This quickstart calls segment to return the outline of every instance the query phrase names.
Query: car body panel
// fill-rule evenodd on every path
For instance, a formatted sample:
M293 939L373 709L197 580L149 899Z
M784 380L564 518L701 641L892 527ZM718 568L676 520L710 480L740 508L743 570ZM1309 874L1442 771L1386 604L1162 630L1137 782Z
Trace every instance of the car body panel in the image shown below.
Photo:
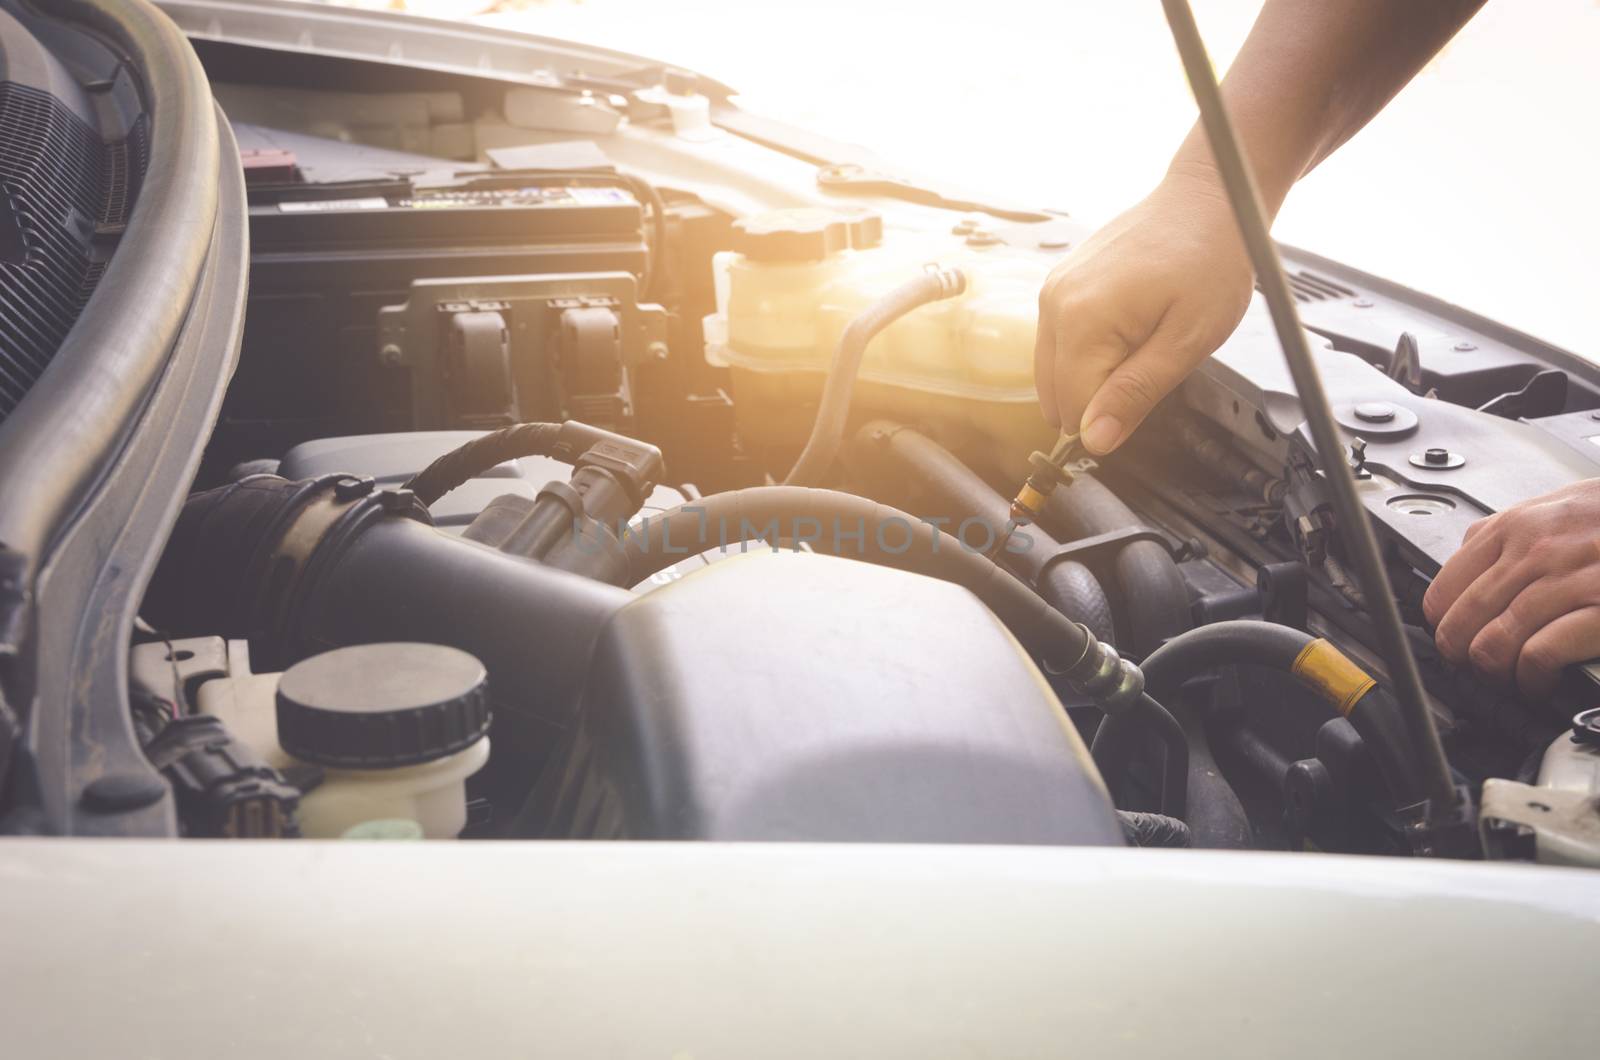
M610 1056L617 1057L882 1056L1560 1056L1590 1052L1600 1021L1592 996L1600 977L1600 889L1592 872L1342 857L1051 848L686 844L73 842L17 841L0 865L0 936L7 940L0 989L11 1055L321 1056Z

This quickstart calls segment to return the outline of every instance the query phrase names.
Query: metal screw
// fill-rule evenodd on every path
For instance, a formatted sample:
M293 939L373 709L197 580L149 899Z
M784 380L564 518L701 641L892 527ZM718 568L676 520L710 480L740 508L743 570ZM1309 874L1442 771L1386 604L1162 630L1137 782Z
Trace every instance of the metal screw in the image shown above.
M1374 304L1372 300L1363 297L1355 300L1352 304L1357 308L1371 308Z
M381 347L379 354L380 363L387 367L398 367L403 365L405 359L403 349L398 345L391 342Z
M1395 410L1392 406L1382 402L1363 402L1357 404L1354 409L1355 416L1362 421L1370 423L1384 423L1392 421L1395 417Z
M654 360L663 361L667 360L669 356L669 348L667 344L659 341L649 343L646 347L645 352L646 356Z
M1456 342L1452 348L1456 352L1469 352L1477 349L1476 344L1466 340Z

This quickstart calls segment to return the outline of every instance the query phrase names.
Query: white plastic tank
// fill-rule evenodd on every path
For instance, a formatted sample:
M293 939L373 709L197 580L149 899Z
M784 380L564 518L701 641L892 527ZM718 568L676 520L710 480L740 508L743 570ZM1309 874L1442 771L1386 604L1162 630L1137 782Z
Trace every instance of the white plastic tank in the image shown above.
M897 232L885 238L881 224L866 226L849 212L809 209L781 211L740 222L741 251L717 253L713 262L719 311L705 321L708 359L731 368L742 435L761 443L793 444L804 440L837 341L849 322L885 294L930 266L955 266L968 277L965 294L919 308L887 328L868 345L858 376L857 412L937 420L993 439L1021 458L1053 437L1038 411L1032 368L1039 290L1059 253L1009 245L976 226L936 235Z

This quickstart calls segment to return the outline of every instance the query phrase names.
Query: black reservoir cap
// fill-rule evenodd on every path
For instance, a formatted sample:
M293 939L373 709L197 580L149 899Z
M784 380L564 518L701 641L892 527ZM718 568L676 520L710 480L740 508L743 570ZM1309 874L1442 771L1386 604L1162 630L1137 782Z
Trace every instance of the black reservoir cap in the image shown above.
M856 207L844 211L844 218L847 225L850 246L854 249L860 250L871 249L882 244L884 232L882 215L864 207Z
M820 261L850 246L850 218L832 209L803 207L773 211L741 219L734 223L735 249L754 261L778 263L799 263Z
M386 768L426 763L465 749L486 735L490 720L486 673L481 662L469 653L441 645L399 642L352 646L329 651L293 665L280 678L276 700L279 743L285 751L308 762L338 768Z

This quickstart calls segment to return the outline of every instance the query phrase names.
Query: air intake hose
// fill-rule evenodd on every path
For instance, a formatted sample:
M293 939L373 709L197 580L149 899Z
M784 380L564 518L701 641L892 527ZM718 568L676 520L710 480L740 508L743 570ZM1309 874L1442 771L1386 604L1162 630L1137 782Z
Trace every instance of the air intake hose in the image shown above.
M594 642L604 624L632 595L620 589L503 553L441 532L428 524L426 511L408 491L374 492L371 481L338 474L299 483L261 474L190 498L181 513L146 596L142 615L165 634L249 638L257 669L279 668L332 647L381 641L422 641L462 648L481 658L492 677L495 720L490 738L506 752L491 759L489 783L503 805L518 805L535 771L576 713Z

